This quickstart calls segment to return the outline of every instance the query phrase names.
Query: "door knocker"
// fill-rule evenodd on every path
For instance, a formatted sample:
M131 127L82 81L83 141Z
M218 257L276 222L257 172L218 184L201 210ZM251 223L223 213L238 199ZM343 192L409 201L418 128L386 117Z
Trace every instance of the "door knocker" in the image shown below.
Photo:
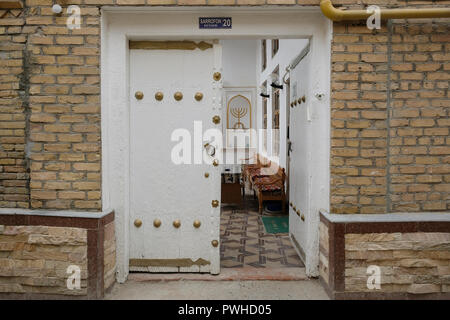
M215 155L216 150L214 146L209 143L206 143L204 146L205 149L207 154L212 157Z

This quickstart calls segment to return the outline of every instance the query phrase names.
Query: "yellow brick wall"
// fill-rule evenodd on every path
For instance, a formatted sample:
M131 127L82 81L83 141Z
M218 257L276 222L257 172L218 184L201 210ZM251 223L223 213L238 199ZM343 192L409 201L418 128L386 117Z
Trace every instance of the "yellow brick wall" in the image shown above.
M31 149L30 182L31 208L97 210L101 209L100 193L101 181L100 106L100 77L99 60L100 48L99 7L82 7L82 29L69 30L66 26L66 15L55 16L51 10L52 1L40 0L33 1L30 10L31 14L26 19L26 25L35 31L29 35L28 48L31 52L30 91L30 133Z
M332 64L332 104L331 195L332 213L373 213L423 211L450 211L450 140L449 136L450 98L449 84L450 74L450 24L446 21L425 21L406 24L402 22L384 23L380 30L371 31L362 23L334 24Z
M391 211L445 211L450 210L449 204L450 180L450 138L449 134L450 120L450 93L449 89L450 73L450 23L417 23L413 25L405 25L397 23L393 26L392 47L392 67L391 78L392 98L390 115L390 135L389 152L391 157L389 162L390 174Z
M332 67L331 140L331 197L332 213L380 213L386 210L386 199L387 129L386 124L387 110L387 53L388 31L384 24L381 29L373 32L364 25L348 24L334 24Z
M12 207L27 208L29 204L29 190L28 186L29 176L27 172L28 165L25 155L26 143L27 117L24 111L27 107L27 80L24 74L24 62L26 35L22 35L22 27L18 27L14 25L17 19L8 20L4 26L2 23L2 19L0 19L0 207Z

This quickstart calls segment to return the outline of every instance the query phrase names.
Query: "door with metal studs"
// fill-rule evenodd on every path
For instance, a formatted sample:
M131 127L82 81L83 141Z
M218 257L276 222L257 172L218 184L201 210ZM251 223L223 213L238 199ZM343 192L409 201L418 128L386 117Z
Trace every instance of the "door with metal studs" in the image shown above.
M311 53L307 53L297 65L290 71L290 93L289 142L290 146L289 165L289 218L290 234L294 237L296 246L300 248L299 252L303 260L305 260L304 250L306 250L307 240L308 224L310 208L311 176L310 171L312 142L314 138L311 134L310 98L308 95L309 88L310 60Z
M203 42L185 41L130 41L130 204L129 236L130 240L130 271L163 272L209 272L215 274L220 272L219 234L220 230L220 173L213 143L209 145L202 135L207 129L219 129L222 99L221 58L221 45L212 41Z

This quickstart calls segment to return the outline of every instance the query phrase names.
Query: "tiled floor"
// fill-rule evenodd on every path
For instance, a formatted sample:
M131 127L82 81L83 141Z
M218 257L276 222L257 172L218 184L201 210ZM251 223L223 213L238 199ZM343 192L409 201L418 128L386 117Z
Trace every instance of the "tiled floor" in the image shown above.
M221 268L241 268L245 267L266 268L296 268L304 266L292 245L288 234L270 234L266 233L260 215L258 214L257 203L249 198L247 198L242 207L223 206L221 213Z

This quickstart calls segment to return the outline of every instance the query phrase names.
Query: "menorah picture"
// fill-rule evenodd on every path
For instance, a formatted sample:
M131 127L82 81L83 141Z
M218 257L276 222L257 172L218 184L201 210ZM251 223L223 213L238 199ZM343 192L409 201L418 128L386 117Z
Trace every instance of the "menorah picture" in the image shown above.
M235 107L230 109L230 112L233 116L234 117L238 119L238 123L237 121L233 126L233 129L246 129L243 123L240 121L242 117L243 117L247 114L248 110L246 107Z
M251 134L250 130L252 127L252 105L251 101L253 98L254 93L248 89L238 90L235 89L228 92L225 97L227 105L226 113L227 145L228 148L248 148L251 144Z
M251 103L249 99L245 96L240 94L234 95L227 97L227 129L247 129L251 128Z

